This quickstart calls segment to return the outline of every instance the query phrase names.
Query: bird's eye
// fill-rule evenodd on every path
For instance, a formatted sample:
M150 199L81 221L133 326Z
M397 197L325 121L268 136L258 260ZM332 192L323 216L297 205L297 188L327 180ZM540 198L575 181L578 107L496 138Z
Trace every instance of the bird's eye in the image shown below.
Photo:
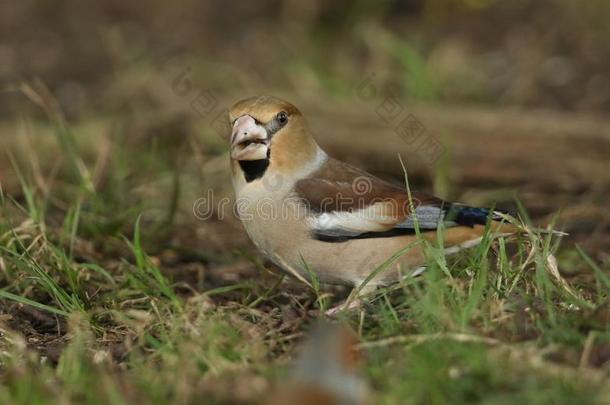
M284 125L288 122L288 114L284 111L282 111L278 113L276 117L277 121L283 126Z

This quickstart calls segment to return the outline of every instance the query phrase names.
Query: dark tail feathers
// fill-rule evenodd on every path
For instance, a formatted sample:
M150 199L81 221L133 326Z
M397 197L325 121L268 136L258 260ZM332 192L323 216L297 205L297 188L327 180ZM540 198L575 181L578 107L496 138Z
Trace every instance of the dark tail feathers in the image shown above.
M492 211L486 208L472 207L454 203L452 203L446 208L445 221L452 221L459 225L472 227L475 225L485 225L491 214L491 220L499 221L503 218L498 214L506 212L496 210Z

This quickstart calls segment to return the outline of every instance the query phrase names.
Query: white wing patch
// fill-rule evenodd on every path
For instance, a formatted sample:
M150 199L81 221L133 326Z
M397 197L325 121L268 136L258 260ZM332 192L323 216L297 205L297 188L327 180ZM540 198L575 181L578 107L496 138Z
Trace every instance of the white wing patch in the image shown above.
M310 227L316 234L332 237L353 237L361 234L373 232L384 232L395 228L402 229L415 229L415 220L412 215L406 218L403 222L397 223L397 218L392 212L388 212L388 206L382 203L378 203L365 208L352 211L336 211L320 214L310 217L309 222ZM441 207L435 206L421 206L416 208L415 213L417 218L417 222L420 229L437 229L439 221L444 218L444 213ZM454 221L447 221L443 224L448 227L457 225Z
M396 222L396 216L383 213L387 210L387 205L382 203L377 203L365 208L351 211L335 211L327 213L323 213L309 218L309 225L312 230L319 234L329 236L356 236L364 233L373 232L383 232L392 229Z

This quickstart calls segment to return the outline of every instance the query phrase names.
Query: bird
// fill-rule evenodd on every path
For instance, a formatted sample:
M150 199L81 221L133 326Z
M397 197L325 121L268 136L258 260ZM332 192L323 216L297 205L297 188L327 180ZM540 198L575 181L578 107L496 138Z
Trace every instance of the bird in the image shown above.
M436 242L441 231L443 253L450 255L479 244L487 227L496 235L511 235L517 230L511 218L502 212L482 207L474 207L447 201L422 192L410 191L406 184L399 185L388 182L348 163L332 158L319 146L309 129L302 113L290 102L271 96L257 96L238 101L229 111L231 176L235 195L235 210L252 242L270 261L289 274L311 286L313 277L320 283L345 285L357 289L360 294L366 294L381 286L387 286L407 276L419 274L426 269L426 256L423 241Z
M310 404L324 405L339 404L362 404L371 403L371 394L369 384L362 374L361 369L364 361L358 348L358 340L356 334L345 324L320 321L313 326L302 343L299 352L290 369L287 378L276 381L275 387L269 398L265 403L269 405L276 405L289 403L293 405Z

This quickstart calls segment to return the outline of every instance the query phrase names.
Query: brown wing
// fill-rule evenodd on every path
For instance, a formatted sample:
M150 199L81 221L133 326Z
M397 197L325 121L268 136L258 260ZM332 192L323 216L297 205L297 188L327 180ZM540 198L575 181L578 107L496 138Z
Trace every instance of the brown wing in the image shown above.
M406 189L392 184L378 178L364 171L334 159L329 159L320 169L309 177L296 183L295 190L298 195L305 200L310 209L319 215L315 217L312 227L330 234L355 235L373 232L385 232L405 222L409 216L411 206ZM439 212L443 201L438 198L419 193L412 193L412 203L415 208L425 206L436 207Z

